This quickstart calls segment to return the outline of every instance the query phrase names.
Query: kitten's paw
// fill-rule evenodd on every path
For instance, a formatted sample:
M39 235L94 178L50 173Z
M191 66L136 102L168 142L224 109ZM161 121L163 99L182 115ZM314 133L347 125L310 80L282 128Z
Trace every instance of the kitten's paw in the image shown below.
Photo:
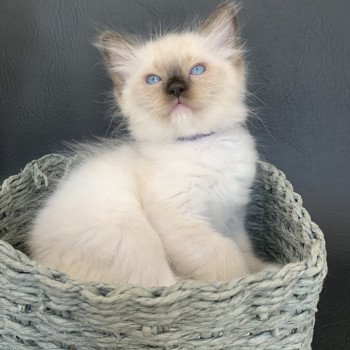
M249 258L246 258L247 264L250 272L253 273L257 273L261 271L277 271L281 269L282 265L277 263L272 262L268 262L261 260L258 258L254 256L250 256Z
M192 272L192 278L199 280L214 282L222 282L229 281L235 278L243 277L249 274L249 270L246 264L243 256L233 240L225 238L212 242L212 243L201 257L200 261L195 261L191 267L195 267Z
M135 269L134 272L129 277L127 284L131 284L138 285L145 287L169 287L173 285L177 282L178 278L174 274L168 264L154 264L152 267L150 262L146 269L140 265L138 270Z
M277 263L269 262L265 262L264 261L262 270L265 271L265 270L268 271L277 271L281 269L283 265Z
M243 251L243 253L248 269L250 273L257 273L261 271L266 270L276 271L280 269L281 265L278 264L273 262L268 262L263 260L255 255L251 249L247 250L247 249Z
M178 278L173 275L166 278L162 279L161 279L157 282L157 286L160 287L169 287L177 283L178 279Z

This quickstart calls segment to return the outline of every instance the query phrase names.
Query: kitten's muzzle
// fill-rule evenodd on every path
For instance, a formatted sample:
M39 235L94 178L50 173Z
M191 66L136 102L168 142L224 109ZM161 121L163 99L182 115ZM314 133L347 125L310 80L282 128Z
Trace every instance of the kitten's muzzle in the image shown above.
M166 93L172 96L174 96L178 98L188 89L186 82L181 79L173 79L169 81L166 88Z

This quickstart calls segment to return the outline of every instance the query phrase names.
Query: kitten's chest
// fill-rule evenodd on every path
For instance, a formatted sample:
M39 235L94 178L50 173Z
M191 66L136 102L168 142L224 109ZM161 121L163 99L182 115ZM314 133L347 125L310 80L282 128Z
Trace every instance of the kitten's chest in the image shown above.
M253 143L248 140L242 140L238 138L225 138L221 140L216 139L205 142L190 143L168 146L161 150L152 150L152 156L148 156L147 166L148 170L144 179L143 191L152 201L198 214L218 213L226 208L245 202L249 188L255 173L256 152Z

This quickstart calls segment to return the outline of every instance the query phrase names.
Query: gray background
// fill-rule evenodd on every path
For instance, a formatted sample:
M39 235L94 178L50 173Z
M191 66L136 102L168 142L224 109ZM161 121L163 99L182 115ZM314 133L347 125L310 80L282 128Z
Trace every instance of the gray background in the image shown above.
M350 0L247 0L242 2L244 7L240 14L241 31L247 46L250 73L249 104L263 123L256 116L251 119L251 131L257 138L262 158L276 165L285 172L304 199L305 206L324 232L327 240L330 270L319 306L313 349L350 349L350 217L349 145L350 137L350 67ZM122 28L145 32L149 23L167 22L180 23L194 10L201 16L207 15L218 1L110 0L0 0L0 179L19 172L27 162L50 152L61 150L63 140L88 140L95 136L109 135L117 123L110 124L110 97L111 83L103 67L99 53L91 44L98 30L105 28Z

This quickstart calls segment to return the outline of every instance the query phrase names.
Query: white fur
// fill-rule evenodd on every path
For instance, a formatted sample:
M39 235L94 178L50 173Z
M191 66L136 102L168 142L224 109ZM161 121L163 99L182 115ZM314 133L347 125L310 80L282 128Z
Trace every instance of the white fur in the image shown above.
M249 264L256 264L243 226L244 208L249 198L249 188L254 177L256 156L253 140L243 128L237 128L194 141L177 141L165 144L138 142L112 149L106 149L89 158L61 183L39 214L32 230L30 244L33 258L48 266L57 268L80 280L101 281L118 284L133 283L147 286L170 285L175 282L175 275L196 279L213 280L226 280L258 270L260 266L249 269ZM232 231L227 225L233 221ZM224 237L225 233L232 237Z
M261 269L266 265L254 257L249 240L244 228L245 207L249 199L249 189L254 179L257 156L253 139L242 125L248 114L244 103L245 75L238 52L225 38L234 34L233 21L225 17L234 15L231 8L222 10L211 19L205 31L180 34L170 34L135 47L110 33L103 44L108 56L112 77L122 89L116 92L120 107L127 118L135 141L116 147L103 147L90 155L63 180L34 221L29 242L32 258L48 266L59 269L80 280L109 282L115 284L133 283L147 286L172 285L178 277L212 281L226 281ZM163 92L174 64L189 82L192 93L184 101L189 107L173 113L174 101ZM189 76L190 67L199 62L205 64L207 69L203 76ZM144 77L148 74L158 74L163 80L155 86L146 85ZM181 141L176 138L210 132L214 134L192 141ZM219 35L218 30L224 30L224 35Z

